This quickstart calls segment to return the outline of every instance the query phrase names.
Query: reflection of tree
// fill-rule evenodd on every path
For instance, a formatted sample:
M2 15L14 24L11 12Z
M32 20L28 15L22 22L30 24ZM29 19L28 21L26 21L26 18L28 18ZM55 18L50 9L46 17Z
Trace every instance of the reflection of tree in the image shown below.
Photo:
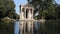
M36 34L37 33L36 30L34 23L33 25L33 34Z
M35 24L33 29L34 30L34 32L33 30L34 34L39 34L37 33L42 34L60 34L60 22L59 24L60 21L48 21L48 19L45 23L41 23L36 27L40 27L37 29L39 29L38 31L35 27Z
M59 24L60 21L48 21L48 19L45 23L45 30L46 34L60 34L59 31L60 33L59 28L60 22Z
M1 20L0 23L0 34L14 34L14 21L12 21L8 22L8 23Z

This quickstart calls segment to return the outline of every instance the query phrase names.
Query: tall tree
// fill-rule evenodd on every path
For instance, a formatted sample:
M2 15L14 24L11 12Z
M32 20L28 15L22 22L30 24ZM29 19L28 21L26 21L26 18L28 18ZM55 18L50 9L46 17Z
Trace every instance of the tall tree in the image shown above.
M13 1L14 0L0 0L0 18L8 17L13 18L18 16L16 16L17 14L16 15L15 11L14 7L15 9L15 5Z
M46 18L47 15L49 15L55 16L55 12L56 14L55 9L55 1L53 0L28 0L28 3L34 5L35 9L35 13L38 12L39 16L38 14L39 19L43 17ZM50 17L51 16L49 16L49 17Z
M56 10L55 9L57 16L57 17L60 21L60 5L57 5Z

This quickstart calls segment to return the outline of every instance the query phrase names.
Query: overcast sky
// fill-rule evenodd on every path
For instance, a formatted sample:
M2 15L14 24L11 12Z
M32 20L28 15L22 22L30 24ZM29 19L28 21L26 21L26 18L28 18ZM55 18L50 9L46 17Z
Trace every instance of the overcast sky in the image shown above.
M17 14L19 14L20 13L19 6L21 3L22 5L27 3L27 0L13 0L16 5L15 9ZM60 4L60 0L55 0L56 2L56 3Z

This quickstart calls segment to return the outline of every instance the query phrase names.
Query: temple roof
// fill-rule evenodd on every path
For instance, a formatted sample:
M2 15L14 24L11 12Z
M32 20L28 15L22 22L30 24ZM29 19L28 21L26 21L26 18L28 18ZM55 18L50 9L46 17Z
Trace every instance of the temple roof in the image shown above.
M26 5L21 5L24 7L35 7L31 4L24 4Z
M31 4L28 4L24 5L24 7L33 7L33 5Z

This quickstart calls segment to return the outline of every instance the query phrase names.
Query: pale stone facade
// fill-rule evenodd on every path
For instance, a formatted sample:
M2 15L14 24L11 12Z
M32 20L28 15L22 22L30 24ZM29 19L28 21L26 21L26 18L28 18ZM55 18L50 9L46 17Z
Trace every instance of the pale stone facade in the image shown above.
M34 9L33 6L29 6L29 4L27 5L20 5L20 19L33 19L33 13Z

